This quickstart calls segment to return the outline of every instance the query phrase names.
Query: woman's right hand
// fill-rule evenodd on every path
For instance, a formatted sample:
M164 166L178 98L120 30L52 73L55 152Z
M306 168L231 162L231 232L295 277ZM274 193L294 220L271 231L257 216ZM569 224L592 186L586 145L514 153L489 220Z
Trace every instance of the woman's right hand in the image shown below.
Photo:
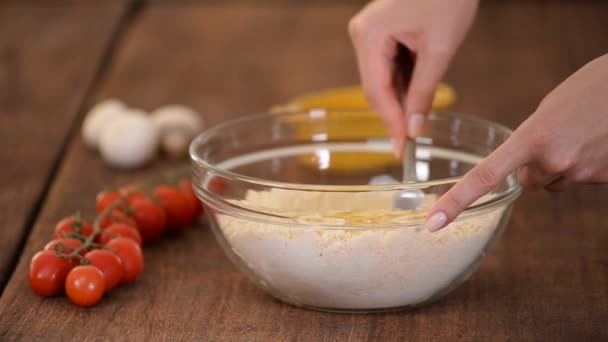
M520 182L526 189L544 188L550 191L563 191L576 184L608 184L608 98L608 54L592 61L572 75L545 97L533 114L517 128L513 134L500 146L471 170L453 187L438 200L429 211L426 226L429 231L436 231L446 226L471 204L479 198L493 189L510 174L517 169Z
M364 92L369 103L379 114L388 126L392 135L395 154L401 156L405 136L416 137L424 125L428 113L431 107L435 91L451 60L469 28L477 8L478 0L377 0L372 2L350 21L349 30L356 52ZM413 73L405 99L405 103L401 104L401 95L395 85L395 77L400 71L395 69L395 58L399 45L405 46L413 55L415 61Z

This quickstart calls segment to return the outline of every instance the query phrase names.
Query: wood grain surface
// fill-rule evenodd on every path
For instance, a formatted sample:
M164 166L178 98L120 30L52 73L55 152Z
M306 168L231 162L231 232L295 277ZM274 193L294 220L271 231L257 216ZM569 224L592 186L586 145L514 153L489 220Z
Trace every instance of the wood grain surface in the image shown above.
M0 4L0 165L0 228L0 291L13 270L15 257L24 235L28 233L63 153L68 135L89 88L93 83L111 39L124 11L124 6L119 2L106 6L60 6L16 2Z
M146 178L187 163L169 162L160 158L144 169L127 173L110 169L74 135L55 177L16 268L0 300L0 340L118 340L335 341L339 340L400 341L583 341L608 340L608 216L605 205L608 195L606 187L584 187L562 194L526 193L517 201L508 230L472 279L439 302L414 311L369 315L328 314L298 309L276 301L254 286L229 263L205 224L200 224L183 235L166 239L145 249L145 271L135 283L112 291L96 306L87 310L75 307L65 298L39 298L27 287L27 271L30 258L49 239L55 221L79 208L89 215L94 212L94 195L109 184L122 184ZM265 6L239 2L181 2L177 4L154 2L144 5L122 37L120 47L92 99L119 97L131 105L149 110L166 103L185 103L201 112L209 124L261 110L307 91L357 82L357 72L345 28L349 17L359 9L360 2L270 2ZM479 115L516 127L532 112L544 95L585 62L608 50L607 4L601 2L557 3L493 2L482 6L477 20L447 76L447 81L455 86L460 97L456 110Z

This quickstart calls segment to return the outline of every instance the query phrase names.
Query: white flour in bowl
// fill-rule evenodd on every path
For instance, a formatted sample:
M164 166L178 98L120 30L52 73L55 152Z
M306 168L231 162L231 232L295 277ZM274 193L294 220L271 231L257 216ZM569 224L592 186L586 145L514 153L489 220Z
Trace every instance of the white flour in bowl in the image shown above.
M297 221L311 226L291 226L257 222L221 214L217 214L218 226L232 250L261 283L277 296L294 304L329 309L370 309L391 308L422 303L454 282L463 281L476 267L477 262L494 236L504 207L499 208L476 217L453 223L440 232L430 233L423 228L376 228L353 230L348 227L386 225L387 221L405 223L414 216L424 215L424 209L420 212L392 212L382 208L391 208L392 194L370 192L357 196L352 194L309 192L296 196L286 190L274 189L266 192L249 192L244 200L237 202L248 207L271 208L284 215L291 215ZM336 229L323 228L323 224L344 227ZM305 212L304 208L316 208L315 213Z

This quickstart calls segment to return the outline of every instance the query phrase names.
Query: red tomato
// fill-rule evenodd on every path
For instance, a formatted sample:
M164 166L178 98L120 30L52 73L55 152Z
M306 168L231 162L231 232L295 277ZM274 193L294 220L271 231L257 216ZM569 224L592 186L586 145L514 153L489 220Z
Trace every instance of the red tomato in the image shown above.
M47 243L44 248L45 251L55 251L56 245L61 245L60 250L61 253L66 254L72 253L75 249L81 247L82 243L80 240L71 238L58 238L60 239L55 239ZM79 259L76 257L71 260L77 265ZM78 253L83 256L87 252L84 250Z
M79 306L86 307L92 306L99 302L105 291L105 281L104 276L101 270L95 266L91 265L85 265L81 266L77 266L70 271L65 282L66 293L71 302Z
M208 186L208 190L213 193L220 194L220 195L225 194L228 189L228 184L226 180L222 178L216 177L214 177L209 181Z
M105 229L102 233L99 240L101 244L105 244L114 238L121 237L129 238L135 241L138 245L142 246L142 238L138 230L132 226L127 225L122 223L114 223Z
M72 233L76 233L86 237L90 236L93 232L93 226L89 222L84 219L75 216L71 216L61 220L56 226L54 232L53 237L54 239L66 237Z
M104 249L99 249L88 252L84 257L91 262L91 264L98 268L103 274L105 281L105 292L109 291L117 285L118 285L122 278L124 272L122 260L116 254Z
M30 263L29 276L29 284L32 290L39 295L44 296L54 296L63 291L66 278L68 274L74 265L71 260L59 258L54 251L50 251L41 251L35 254Z
M192 208L187 198L181 191L174 187L166 185L157 185L154 190L154 196L159 199L167 217L167 230L174 232L183 230L191 223L192 213Z
M115 254L119 256L123 263L124 272L120 283L128 283L133 281L140 275L143 270L144 265L143 254L139 245L134 241L127 238L119 237L109 241L106 246L115 252Z
M99 213L103 212L104 210L120 198L122 196L117 192L113 192L103 191L99 193L98 193L96 197L96 208Z
M182 192L186 197L191 204L192 208L193 216L193 221L197 219L203 213L203 209L201 201L197 197L194 191L192 182L188 179L184 179L179 182L179 187Z
M100 225L100 229L104 229L114 223L122 223L136 227L136 223L134 218L117 209L115 209L101 220Z
M166 215L164 209L159 205L148 199L136 199L130 204L130 208L137 227L142 237L144 242L150 242L158 239L162 235L166 228Z
M149 197L148 196L144 190L144 188L139 185L134 184L130 184L121 188L118 190L121 195L126 197L129 204L138 199L146 199Z

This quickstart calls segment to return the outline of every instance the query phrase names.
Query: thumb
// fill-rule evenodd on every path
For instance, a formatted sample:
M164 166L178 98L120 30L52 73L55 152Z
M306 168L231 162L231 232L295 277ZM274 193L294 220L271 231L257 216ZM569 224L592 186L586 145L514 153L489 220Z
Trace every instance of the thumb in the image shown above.
M524 164L529 160L528 153L520 144L517 136L513 135L497 149L473 168L457 183L435 203L429 212L425 226L429 231L433 232L441 229L451 222L464 210L471 204L494 188L511 173Z

